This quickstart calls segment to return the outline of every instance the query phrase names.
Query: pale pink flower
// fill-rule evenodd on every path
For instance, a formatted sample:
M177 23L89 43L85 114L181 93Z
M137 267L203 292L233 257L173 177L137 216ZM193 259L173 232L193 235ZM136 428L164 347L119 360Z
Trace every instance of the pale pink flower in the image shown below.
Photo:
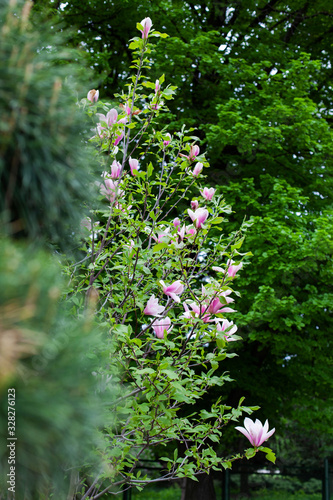
M200 149L198 145L194 145L192 144L190 148L190 153L189 158L190 160L194 160L198 155L200 151Z
M168 234L170 230L170 228L168 227L163 231L158 233L157 236L153 235L152 236L153 239L158 243L165 242L169 242L170 238L170 235Z
M121 164L117 161L115 159L111 165L111 177L112 179L116 179L120 176L121 170Z
M191 219L195 224L197 229L201 228L204 223L206 220L209 214L208 210L203 208L199 208L194 212L189 209L187 210L189 215Z
M135 245L135 243L133 239L131 239L130 241L129 239L129 244L125 244L124 246L128 248L129 248L129 250L133 249Z
M190 304L189 304L194 313L195 317L200 318L206 323L209 322L210 315L206 308L209 306L202 304L198 305L198 304L194 302ZM207 314L204 313L207 311Z
M186 229L184 224L182 228L178 227L178 231L177 233L180 240L181 241L183 241L185 236L185 231Z
M191 319L192 318L192 314L187 305L186 302L183 302L183 306L185 311L180 317L181 318Z
M200 162L198 162L194 168L192 174L192 175L196 177L197 176L200 174L203 168L203 164Z
M99 91L94 89L93 89L89 91L87 95L87 99L92 102L97 102L99 95Z
M144 310L144 314L148 315L157 316L161 314L165 309L165 307L161 305L158 304L158 299L154 297L156 295L152 295L148 301Z
M243 264L241 263L238 265L234 265L234 261L230 260L228 262L228 274L230 277L234 277L238 271L239 270L242 268Z
M269 425L267 419L264 425L257 419L254 423L250 418L246 417L244 420L244 424L245 428L239 426L234 428L240 431L250 442L254 447L258 447L270 437L274 434L275 428L269 431L268 432Z
M186 233L187 234L188 234L192 236L196 236L195 235L197 232L197 230L191 225L188 226L187 225L185 229Z
M159 81L160 80L156 80L155 85L155 94L157 94L160 90L160 86L161 88Z
M137 159L134 159L130 158L129 160L130 170L131 168L131 173L134 177L136 174L137 173L133 171L137 170L135 171L139 170L139 163Z
M226 341L235 341L238 340L232 337L232 336L237 330L238 329L236 325L234 325L233 321L227 321L229 320L223 318L222 323L218 322L216 323L216 327L218 331L222 332L226 331L224 337Z
M119 187L118 183L117 183L110 179L105 179L103 184L102 184L100 189L102 194L105 195L108 200L112 202L117 198L115 197L121 197L125 194L124 191L120 190Z
M142 38L147 40L149 32L152 26L152 20L148 17L147 17L143 19L140 24L142 25L143 29L144 30L140 30L142 34Z
M99 122L97 125L97 132L100 138L103 138L107 136L107 133L103 131L106 130L104 126L103 128Z
M169 145L171 141L171 136L168 132L167 134L164 135L169 137L169 140L165 140L164 139L163 144L165 147Z
M157 338L162 339L163 339L166 334L170 331L171 327L171 321L169 317L166 317L159 320L154 321L153 325L152 325Z
M181 222L179 218L177 217L173 220L173 224L176 229L178 226L180 226Z
M171 297L175 302L179 303L180 299L178 295L182 294L184 290L184 286L181 282L180 280L175 281L174 283L168 286L161 279L160 282L163 288L163 292L167 295Z
M234 277L238 271L239 270L242 268L243 264L241 262L240 264L235 266L234 263L234 261L230 260L227 262L228 268L227 270L222 268L218 266L214 266L213 265L212 270L225 274L227 272L229 276L230 277Z
M211 302L208 309L211 314L222 314L231 312L235 312L235 310L229 307L228 307L221 303L218 297L215 297Z
M196 210L199 206L199 204L198 200L192 200L191 203L191 208L192 210Z
M216 190L213 188L208 188L206 187L202 190L200 190L201 195L206 199L206 200L211 201L214 195Z
M124 135L124 131L123 131L119 134L121 135L117 135L115 140L114 142L114 146L117 146L122 139Z
M101 122L105 122L107 125L109 127L117 122L118 113L116 109L114 108L112 108L106 115L99 113L97 113L97 116L99 116Z

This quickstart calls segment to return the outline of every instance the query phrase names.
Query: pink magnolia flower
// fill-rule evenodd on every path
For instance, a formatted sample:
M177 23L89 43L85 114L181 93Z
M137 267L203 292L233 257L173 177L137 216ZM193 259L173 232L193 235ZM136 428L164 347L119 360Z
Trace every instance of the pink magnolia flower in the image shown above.
M195 235L197 232L197 230L191 225L187 226L186 226L185 230L187 235L195 236Z
M185 233L186 229L184 224L182 228L178 227L178 231L177 233L180 241L183 241L185 236Z
M160 90L161 86L160 85L159 80L156 80L155 85L155 94L157 94Z
M92 102L97 102L99 95L99 91L94 89L93 89L89 91L87 95L87 99Z
M103 184L102 184L100 189L102 194L105 195L108 200L112 202L115 201L116 197L121 197L125 194L124 191L119 189L119 184L110 179L105 179Z
M208 188L206 187L202 190L200 190L201 195L207 200L209 201L212 200L212 199L214 195L216 190L213 188Z
M134 177L136 174L137 173L133 171L137 170L135 171L139 170L139 163L137 159L134 159L130 158L129 160L130 170L131 168L131 173Z
M111 177L112 179L116 179L120 176L121 170L121 164L117 161L115 159L111 165Z
M114 142L114 146L117 146L122 139L124 135L124 131L123 131L119 134L121 135L117 135L115 140Z
M189 155L184 155L186 154L179 153L180 156L186 158L191 162L195 159L195 157L199 154L200 150L199 146L195 145L192 144L190 147L190 151Z
M103 131L106 130L104 126L103 128L99 122L97 125L97 132L100 138L103 138L107 136L107 133Z
M193 302L194 303L189 304L191 308L194 313L195 317L199 318L200 317L205 323L209 322L210 315L209 313L205 314L206 311L208 306L203 304L199 305L197 303Z
M194 212L189 209L187 210L189 215L191 219L195 224L197 229L201 228L203 224L206 220L209 214L208 210L203 208L199 208Z
M168 226L165 230L158 233L157 236L153 235L152 236L153 239L158 243L165 242L169 242L170 238L170 235L168 234L170 230L170 229Z
M183 306L185 311L180 317L180 318L184 318L188 319L192 318L192 314L187 305L186 302L183 302Z
M144 310L144 314L148 315L157 316L161 314L165 309L165 307L158 304L158 299L154 297L156 296L152 295L148 301Z
M181 222L179 218L177 217L173 220L173 224L176 229L178 226L180 226Z
M106 115L99 113L97 113L97 116L99 116L101 122L105 122L107 125L109 127L117 122L118 113L116 109L114 108L112 108Z
M163 339L166 334L170 331L171 327L171 321L169 317L166 317L159 320L154 321L153 325L152 325L157 338Z
M120 105L119 105L121 109L125 110L125 111L128 116L131 115L131 108L126 101L125 105L121 103ZM126 120L127 122L127 119Z
M234 277L238 271L239 270L242 268L243 264L241 263L238 265L234 265L234 261L230 260L232 261L228 261L228 274L230 277Z
M143 29L144 30L140 30L142 34L142 38L147 40L149 32L152 26L152 20L148 17L147 17L143 19L140 24L142 25Z
M239 426L234 428L240 431L250 442L254 447L258 447L270 437L275 432L275 428L269 431L268 432L269 425L267 419L264 425L257 419L254 423L250 418L246 417L244 420L244 424L245 428Z
M220 272L224 274L227 272L229 276L230 277L234 277L238 271L239 270L242 268L243 264L241 262L240 264L235 266L234 263L234 261L230 260L229 260L227 264L228 265L228 269L226 270L218 266L213 266L212 269L213 270L217 272Z
M196 210L199 206L199 204L198 200L192 200L191 203L191 208L192 210Z
M194 168L192 174L192 175L196 177L197 176L200 174L203 168L203 164L200 162L198 162Z
M164 140L163 143L163 144L165 147L169 145L171 141L171 136L168 132L167 134L164 135L169 137L169 138L168 140Z
M225 334L224 337L226 341L235 341L238 339L232 338L232 335L237 331L238 327L234 325L233 321L228 321L227 319L223 319L222 322L223 323L217 322L216 327L218 331L223 332L229 329Z
M196 156L198 156L200 149L198 145L194 145L192 144L190 148L190 153L189 158L190 160L194 160Z
M181 282L180 280L175 281L174 283L168 286L161 279L160 282L163 288L163 292L167 295L171 297L175 302L179 303L180 299L178 295L182 294L184 290L184 286Z
M215 297L211 302L208 309L211 314L222 314L230 312L235 312L235 310L229 307L228 307L221 303L218 297Z

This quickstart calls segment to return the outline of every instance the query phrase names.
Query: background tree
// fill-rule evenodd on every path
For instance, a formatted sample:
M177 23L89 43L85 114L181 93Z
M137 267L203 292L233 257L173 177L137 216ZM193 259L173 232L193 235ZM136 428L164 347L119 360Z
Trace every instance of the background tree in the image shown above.
M30 2L11 2L9 6L1 5L0 82L1 135L0 142L0 217L1 223L0 254L0 455L0 486L1 498L21 498L27 499L46 498L54 494L61 500L72 493L77 467L84 463L99 464L93 450L99 439L97 428L109 420L101 411L100 380L91 374L96 368L97 352L100 364L103 357L101 338L102 332L92 322L93 300L81 319L73 320L69 305L58 303L66 285L61 277L59 248L73 250L79 243L79 223L84 212L83 200L89 200L89 190L94 180L89 152L83 145L84 129L81 115L75 103L74 79L82 83L82 65L73 61L79 56L75 51L63 50L64 35L53 35L51 25L44 20L37 28L30 22ZM14 462L9 463L8 442L14 442ZM14 481L8 483L10 466L14 467ZM104 383L105 394L110 398L114 392Z

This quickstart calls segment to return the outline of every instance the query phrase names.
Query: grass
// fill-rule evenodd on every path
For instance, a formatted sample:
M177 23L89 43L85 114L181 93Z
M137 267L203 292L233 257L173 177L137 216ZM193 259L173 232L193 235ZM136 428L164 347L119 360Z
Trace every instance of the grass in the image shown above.
M263 489L252 493L250 497L241 497L235 493L231 493L230 500L248 500L249 498L255 500L321 500L322 497L320 493L316 493L308 494L301 491L299 492L292 493L285 491L275 491ZM154 489L150 487L145 488L142 492L132 491L132 500L180 500L181 496L181 488L173 486L162 489ZM216 490L216 496L217 500L221 500L221 491Z

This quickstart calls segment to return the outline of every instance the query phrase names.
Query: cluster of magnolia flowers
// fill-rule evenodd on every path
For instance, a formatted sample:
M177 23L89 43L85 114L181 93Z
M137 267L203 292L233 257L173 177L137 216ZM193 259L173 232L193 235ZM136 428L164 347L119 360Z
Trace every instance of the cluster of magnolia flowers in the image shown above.
M202 288L202 299L199 303L194 301L183 301L184 312L179 319L185 319L191 322L201 319L205 323L214 323L218 332L224 332L223 336L227 342L238 339L233 337L237 330L237 326L233 322L223 318L214 316L217 315L234 312L236 311L227 305L235 301L229 296L232 292L228 290L220 292L215 291L211 297L206 289L203 285ZM154 319L152 323L152 327L157 338L163 339L172 329L172 325L171 320L168 316L160 318L167 307L159 304L159 299L152 295L148 301L144 310L145 315L153 316L161 319ZM163 293L177 303L181 303L181 296L185 288L180 279L169 285L162 280L158 281L162 287ZM218 268L219 272L227 273L230 279L236 275L237 270L241 268L241 264L234 266L233 261L229 261L226 269Z

